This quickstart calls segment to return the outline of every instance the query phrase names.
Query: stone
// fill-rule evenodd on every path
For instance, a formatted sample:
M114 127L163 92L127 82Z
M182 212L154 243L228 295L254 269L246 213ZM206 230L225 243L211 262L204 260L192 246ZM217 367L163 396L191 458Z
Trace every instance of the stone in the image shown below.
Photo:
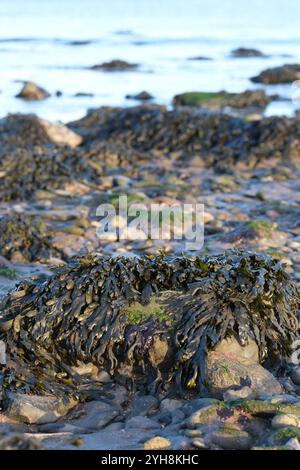
M23 434L15 434L10 436L0 439L0 450L42 450L43 448L37 440L32 437L29 437Z
M286 442L286 446L292 450L298 450L298 451L300 450L300 446L299 439L295 437L296 438L293 438L289 439L287 443Z
M231 51L231 56L235 58L254 58L252 57L258 58L262 58L267 56L257 49L240 47Z
M144 450L167 450L171 448L171 444L170 440L160 436L156 436L146 441L143 446Z
M224 405L220 403L214 404L201 408L190 416L187 421L187 427L194 428L200 425L204 425L209 424L220 421L220 418Z
M151 395L144 395L140 396L135 396L131 404L130 410L128 414L128 417L139 416L146 416L153 411L158 408L158 399Z
M116 59L109 62L105 62L101 64L97 64L91 67L91 69L96 71L99 70L110 72L118 72L129 71L134 70L138 68L138 64L128 62L123 60Z
M223 340L218 344L214 350L214 352L222 354L229 354L236 357L240 360L244 360L251 363L259 363L259 356L258 347L256 343L253 339L249 338L247 346L243 347L239 343L234 337L228 337Z
M238 342L233 338L227 338L219 343L217 347L208 353L207 364L207 387L211 396L217 398L222 398L224 393L230 389L238 390L246 386L252 390L252 396L247 388L245 393L249 392L249 396L256 397L260 395L270 395L283 393L283 388L272 374L258 363L258 349L256 344L253 340L249 340L249 344L245 347L240 346Z
M277 414L272 420L272 427L275 428L279 428L283 427L290 426L300 427L300 416L295 415L291 414Z
M125 427L126 430L133 429L137 429L146 431L147 430L152 430L161 429L161 425L153 420L149 418L142 416L136 416L127 420Z
M0 341L0 366L2 366L6 365L7 361L6 360L6 346L4 342L2 341Z
M76 421L76 426L80 427L87 430L99 430L105 427L117 418L121 411L115 405L111 405L103 401L93 401L85 404L84 407L84 415L77 420Z
M224 401L227 402L233 401L241 399L250 399L254 396L253 392L251 388L247 386L246 386L237 390L231 389L228 390L224 392L223 397Z
M5 414L9 417L13 418L28 424L43 424L56 422L60 418L68 413L68 411L74 407L77 403L75 400L71 399L66 403L62 400L52 396L38 396L14 393L8 393L7 402L5 409Z
M291 373L290 376L294 384L299 385L300 385L300 367L296 367Z
M44 119L38 118L40 124L44 130L51 141L59 145L67 145L73 148L77 147L81 144L83 140L81 136L69 128L65 125L61 123L53 123Z
M284 84L291 83L295 81L300 79L300 64L284 64L286 65L266 69L256 76L251 78L251 81L255 83L272 84Z
M250 448L252 444L252 437L245 431L234 429L224 427L223 429L216 431L211 434L210 439L214 444L226 450L246 450Z
M160 402L160 411L163 412L169 411L170 412L177 410L182 407L182 402L179 400L166 398Z
M215 404L220 403L219 400L212 398L197 398L199 399L190 400L185 403L182 407L182 411L188 416L192 414L202 408Z
M151 94L146 91L143 91L135 95L128 95L127 94L126 99L131 99L139 101L148 101L153 99L154 98Z
M205 443L204 439L200 438L197 438L193 440L192 443L193 446L199 449L205 449L207 448L207 444Z
M30 101L36 101L43 100L49 97L50 97L50 95L45 89L30 81L25 82L22 89L16 96L17 98L21 98Z

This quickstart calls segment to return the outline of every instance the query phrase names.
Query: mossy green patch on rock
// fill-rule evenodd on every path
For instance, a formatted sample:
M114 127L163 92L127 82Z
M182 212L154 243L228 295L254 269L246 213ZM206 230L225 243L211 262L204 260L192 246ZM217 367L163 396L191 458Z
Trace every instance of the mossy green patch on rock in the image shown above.
M273 433L270 437L271 444L272 443L276 445L285 444L289 439L294 438L300 437L300 427L289 426L281 429Z
M144 322L152 318L153 317L161 322L164 322L170 325L174 322L170 314L166 313L158 302L158 299L152 298L150 302L144 305L138 302L131 304L125 311L128 321L128 325L139 325Z
M173 100L173 104L177 106L200 106L206 104L215 105L220 106L226 104L229 98L232 98L235 94L225 92L224 90L220 92L188 92L180 94L175 96Z
M254 220L247 223L248 228L253 230L265 236L270 237L276 228L276 224L273 223L267 220Z

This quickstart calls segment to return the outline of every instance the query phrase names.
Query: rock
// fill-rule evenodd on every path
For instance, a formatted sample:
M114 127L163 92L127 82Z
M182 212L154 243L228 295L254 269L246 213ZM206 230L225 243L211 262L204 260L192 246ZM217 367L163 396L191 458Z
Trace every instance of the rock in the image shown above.
M37 440L32 437L29 437L23 434L15 434L13 435L8 437L0 438L0 450L42 450L43 448Z
M199 449L205 449L207 448L207 444L205 443L204 439L200 438L197 438L193 440L192 443L193 446Z
M0 341L0 367L3 366L5 366L7 362L6 357L6 346L4 342L5 341Z
M293 438L289 439L287 443L286 442L286 446L292 450L298 450L298 451L300 450L300 446L299 439L295 437L296 438Z
M300 416L295 415L291 414L277 414L272 420L272 427L275 428L279 428L283 427L290 426L300 427Z
M56 422L60 418L66 415L70 409L74 407L77 403L75 400L71 399L66 403L62 400L52 396L38 396L13 393L8 393L7 402L5 408L5 414L9 417L16 419L28 424L43 424Z
M91 69L97 71L97 70L101 70L111 72L131 71L137 69L138 65L139 64L130 63L123 60L116 59L109 62L105 62L101 64L97 64L91 67Z
M240 47L231 51L231 56L235 58L262 58L267 57L267 56L257 49Z
M130 99L140 101L148 101L153 99L154 98L151 94L146 91L143 91L135 95L126 95L126 99Z
M29 82L25 82L23 87L19 94L16 95L17 98L21 98L29 101L42 100L46 99L46 98L50 97L50 94L44 89L40 87L36 84L34 82L28 81Z
M201 425L209 424L220 421L222 415L222 411L224 408L224 406L221 402L217 404L213 404L200 409L192 414L188 419L186 425L190 428L194 428Z
M120 414L120 410L114 405L111 405L108 403L100 401L92 401L84 404L84 416L83 416L76 420L75 424L76 426L89 431L94 430L98 430L102 429L112 422Z
M228 354L232 357L236 357L241 361L245 361L251 363L259 363L259 356L258 347L256 343L253 339L249 338L248 343L245 347L241 346L239 342L232 336L230 336L221 341L215 348L214 352L221 354Z
M196 57L192 57L188 58L188 60L193 61L209 61L214 60L210 57L204 56L194 56Z
M294 384L299 385L300 385L300 367L296 367L291 373L290 376Z
M135 396L131 404L130 411L128 415L128 417L137 416L145 416L152 412L153 411L158 408L158 399L151 395L145 395L141 396Z
M45 144L53 143L59 145L69 146L73 148L81 144L83 138L63 124L49 122L34 115L18 114L12 114L0 120L0 129L2 142L6 144L20 147Z
M241 400L237 402L237 408L254 415L269 416L274 416L279 413L300 415L300 404L295 404L277 403L279 402L273 403L271 401L255 400Z
M283 427L279 429L272 434L269 439L270 444L277 445L284 445L290 440L288 439L296 438L300 438L300 428L298 427L289 426L287 427Z
M167 412L165 411L171 412L175 411L181 408L183 404L180 400L166 398L162 400L160 404L160 411L163 412Z
M46 133L49 139L54 143L60 145L67 145L74 148L78 147L82 142L82 137L77 134L66 126L60 123L52 123L43 119L39 118L39 123L42 127Z
M208 352L207 367L207 387L211 396L215 398L222 398L224 393L231 389L237 390L246 387L250 387L252 395L248 389L249 396L256 397L263 395L270 395L284 393L280 384L270 372L257 363L258 359L258 350L255 342L250 339L249 345L242 348L234 338L230 338L222 341L213 351Z
M255 108L264 108L273 100L278 97L276 95L272 96L267 95L264 90L246 90L246 91L238 94L228 93L224 91L214 93L202 92L188 92L175 96L173 100L174 106L202 106L212 108L222 108L229 107L239 109L250 107Z
M251 388L246 386L237 390L231 389L227 390L223 395L223 398L225 402L238 400L241 399L249 399L253 398L253 392Z
M216 431L211 434L210 439L214 444L226 450L246 450L250 448L252 444L252 439L250 435L245 431L224 427L223 429Z
M300 64L287 64L282 66L271 68L265 70L258 75L251 78L251 81L255 83L274 84L282 84L291 83L295 81L300 79Z
M136 416L127 420L125 427L126 430L132 429L149 430L161 429L161 425L154 421L146 417L140 416Z
M212 398L200 398L198 399L190 400L185 403L182 407L182 411L188 416L192 414L202 408L212 405L220 403L219 400Z
M157 437L154 437L145 442L143 447L145 451L146 450L166 450L171 448L171 442L167 439L163 437L159 436L155 436Z
M78 93L74 94L74 97L93 97L94 95L93 93L85 92L76 92Z

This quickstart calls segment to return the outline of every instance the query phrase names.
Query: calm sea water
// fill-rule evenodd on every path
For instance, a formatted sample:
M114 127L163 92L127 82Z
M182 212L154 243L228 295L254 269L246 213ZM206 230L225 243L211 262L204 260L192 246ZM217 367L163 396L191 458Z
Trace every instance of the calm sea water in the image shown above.
M186 91L217 91L225 89L234 92L256 87L248 79L268 66L300 62L300 0L83 0L0 0L0 52L1 62L0 103L1 115L11 112L34 112L49 119L67 121L81 117L88 108L104 105L129 105L134 103L125 99L126 95L146 90L155 96L157 103L169 104L175 94ZM59 98L54 96L44 102L30 103L14 98L22 85L17 80L34 80L53 94L57 90L62 91L63 96ZM107 73L91 71L86 67L116 58L141 63L139 71L123 73ZM232 59L229 51L240 46L259 48L271 57L262 59ZM268 108L267 114L292 114L294 107L290 102L279 102ZM278 93L286 97L291 97L291 86L266 87L268 93ZM213 61L188 61L193 56L210 56ZM93 97L73 97L77 92L94 93ZM83 45L73 46L71 41L91 41Z

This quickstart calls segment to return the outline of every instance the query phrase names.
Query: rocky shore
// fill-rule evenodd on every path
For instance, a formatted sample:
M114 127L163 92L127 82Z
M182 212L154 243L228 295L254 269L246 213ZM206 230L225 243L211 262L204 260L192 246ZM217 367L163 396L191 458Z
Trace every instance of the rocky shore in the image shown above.
M298 118L262 117L261 111L272 98L259 91L233 95L175 96L172 109L152 104L123 108L105 107L89 111L85 117L67 125L50 123L33 115L10 115L0 120L0 401L0 449L39 449L300 449L300 368L292 357L299 335L300 231L299 221L300 123ZM99 240L97 233L100 223L96 208L104 202L117 206L118 196L126 194L130 203L201 203L205 205L205 242L202 252L187 252L183 240ZM234 51L234 57L249 56L259 57L256 51ZM121 219L115 222L122 231Z

